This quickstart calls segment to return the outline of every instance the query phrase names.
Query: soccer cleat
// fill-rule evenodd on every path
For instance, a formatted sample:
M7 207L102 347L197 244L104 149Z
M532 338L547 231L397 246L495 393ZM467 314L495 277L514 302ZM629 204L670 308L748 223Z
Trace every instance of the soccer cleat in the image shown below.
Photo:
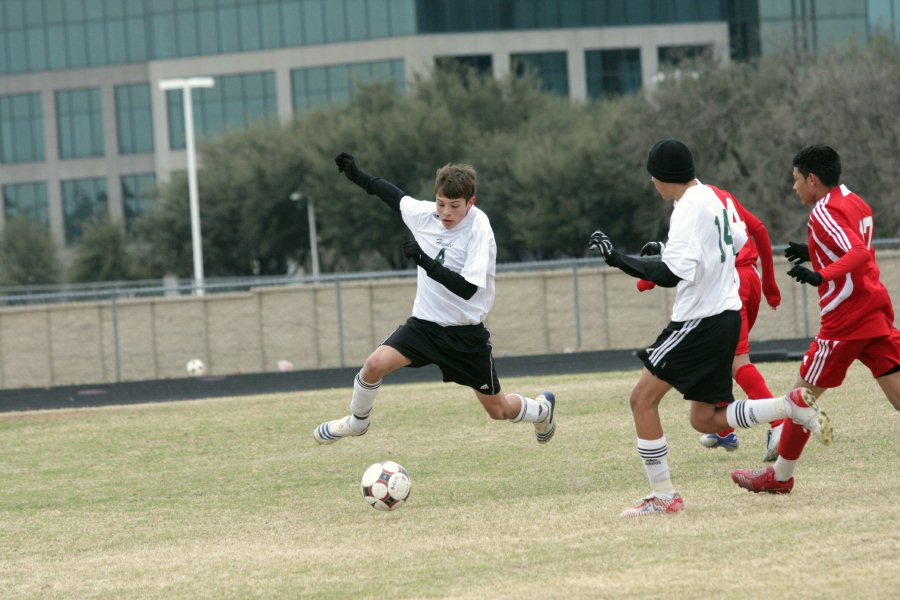
M809 431L822 443L827 446L833 443L833 433L829 417L817 406L814 394L806 388L800 387L793 390L785 396L787 412L792 421L802 426Z
M654 495L647 496L643 498L631 508L627 509L620 514L621 518L648 516L667 514L674 514L683 511L685 508L682 497L677 492L671 500L665 500L658 498Z
M555 395L551 392L545 391L535 399L549 412L548 417L542 422L538 423L534 423L535 433L538 443L544 444L550 441L555 433Z
M719 447L724 448L727 452L731 452L737 450L739 446L739 441L734 431L724 436L720 436L716 433L706 434L700 437L700 444L707 448L713 449Z
M328 421L321 423L314 431L314 438L320 444L331 444L344 437L359 436L364 435L369 427L369 423L361 432L356 432L349 427L350 415L336 420Z
M786 494L790 493L793 487L794 481L793 477L786 481L780 481L775 478L774 467L769 466L758 469L742 469L736 470L731 473L732 480L739 486L747 490L755 493L764 492L774 494Z
M764 458L764 462L774 462L778 456L778 448L783 428L783 424L780 424L775 427L768 430L767 435L766 452Z

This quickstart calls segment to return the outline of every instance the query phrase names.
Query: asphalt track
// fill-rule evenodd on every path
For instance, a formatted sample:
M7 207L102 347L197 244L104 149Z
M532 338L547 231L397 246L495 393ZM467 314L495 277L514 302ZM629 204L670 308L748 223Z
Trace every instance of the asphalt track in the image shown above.
M0 412L77 408L186 400L335 388L350 388L360 365L350 367L301 371L179 378L103 384L36 388L0 389ZM501 381L511 377L553 375L640 369L642 364L634 355L635 350L610 350L533 356L495 357L495 366ZM809 344L809 339L790 339L752 343L751 359L754 363L780 361L799 361ZM440 371L434 365L418 369L404 368L389 375L390 384L442 381Z

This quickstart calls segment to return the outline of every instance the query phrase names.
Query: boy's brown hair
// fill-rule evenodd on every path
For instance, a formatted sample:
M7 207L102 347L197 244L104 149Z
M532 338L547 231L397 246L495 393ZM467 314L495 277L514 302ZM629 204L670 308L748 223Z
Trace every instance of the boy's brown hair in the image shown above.
M449 199L463 198L467 201L476 195L477 175L473 166L466 164L457 164L449 163L437 169L435 181L435 195L440 194Z

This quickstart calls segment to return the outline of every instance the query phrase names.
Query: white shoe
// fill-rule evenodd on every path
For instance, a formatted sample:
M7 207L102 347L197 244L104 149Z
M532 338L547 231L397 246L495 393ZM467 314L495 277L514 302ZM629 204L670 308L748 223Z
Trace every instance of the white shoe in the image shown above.
M794 423L800 424L826 446L831 445L833 441L833 433L829 417L817 406L814 394L806 388L801 387L793 390L784 397L788 415Z
M366 427L361 431L357 432L350 428L349 423L351 416L347 416L336 420L327 421L320 424L314 431L314 438L320 444L331 444L344 437L360 436L365 434L369 427L368 421Z
M550 441L555 433L555 396L552 392L546 391L539 395L536 399L549 413L546 419L539 423L534 423L535 432L538 443L544 444Z
M778 447L782 433L783 427L783 423L773 428L770 428L767 432L767 438L766 451L764 457L764 462L774 462L778 456Z

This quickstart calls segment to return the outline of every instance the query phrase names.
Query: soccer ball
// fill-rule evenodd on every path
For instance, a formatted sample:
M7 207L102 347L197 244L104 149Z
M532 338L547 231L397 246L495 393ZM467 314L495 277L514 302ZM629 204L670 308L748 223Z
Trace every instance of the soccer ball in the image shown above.
M192 376L199 376L205 374L205 365L202 360L194 358L188 361L186 367L188 374Z
M394 510L403 505L409 496L411 488L411 481L405 468L393 461L388 460L376 463L367 468L362 477L361 486L362 495L368 504L377 510L386 511Z

